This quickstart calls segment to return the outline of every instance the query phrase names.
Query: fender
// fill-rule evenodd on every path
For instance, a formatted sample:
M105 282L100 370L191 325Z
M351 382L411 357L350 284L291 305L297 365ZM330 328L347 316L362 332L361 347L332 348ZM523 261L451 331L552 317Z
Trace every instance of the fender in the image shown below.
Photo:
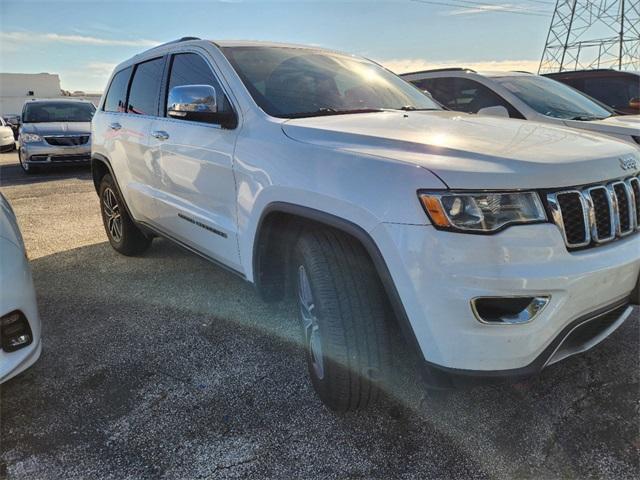
M264 218L273 212L289 214L332 227L356 238L363 246L372 260L390 302L403 336L409 347L417 354L419 359L424 363L424 356L416 337L384 258L377 245L368 232L358 225L346 219L312 208L284 202L274 202L267 205L260 216L254 239L252 266L254 273L254 282L259 289L260 276L255 274L260 269L260 256L262 252L262 247L258 239L261 237Z
M121 200L126 212L131 219L135 221L133 216L132 216L124 197L119 187L119 183L108 158L98 153L93 153L91 160L91 170L95 191L99 195L99 183L97 176L97 164L99 163L104 165L107 169L114 181L117 192Z

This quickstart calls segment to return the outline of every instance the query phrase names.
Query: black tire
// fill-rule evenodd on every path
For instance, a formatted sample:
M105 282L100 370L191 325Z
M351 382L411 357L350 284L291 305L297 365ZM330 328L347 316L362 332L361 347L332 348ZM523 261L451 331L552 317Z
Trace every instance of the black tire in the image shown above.
M353 238L336 230L328 229L306 230L298 240L294 253L293 274L300 319L303 325L303 337L310 376L314 387L322 401L331 409L340 412L363 409L378 398L388 371L389 347L388 317L390 313L385 293L371 260L360 243ZM304 306L305 287L301 268L308 279L306 283L312 294L314 316L318 328L309 325L308 315ZM321 345L320 352L315 353L311 343L319 340ZM318 364L318 358L322 359L321 369Z
M101 213L106 233L111 245L115 250L124 255L131 256L137 255L142 253L149 248L152 239L144 234L136 225L128 214L118 190L113 179L109 173L102 177L99 187L99 194Z

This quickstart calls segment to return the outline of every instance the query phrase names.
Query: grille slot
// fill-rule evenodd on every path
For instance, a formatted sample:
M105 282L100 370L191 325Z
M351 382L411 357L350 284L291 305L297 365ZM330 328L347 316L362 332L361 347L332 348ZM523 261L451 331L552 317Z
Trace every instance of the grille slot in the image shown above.
M89 135L84 135L80 136L44 136L45 140L49 145L56 146L76 146L83 145L87 143L89 139Z
M564 235L566 244L572 247L578 247L588 245L590 241L590 234L588 226L587 211L582 195L580 191L568 191L555 194L550 201L554 206L554 219L561 228Z
M627 184L632 195L634 201L633 203L635 208L636 216L636 226L640 228L640 180L634 177L628 180Z
M612 240L615 236L615 226L612 201L610 196L607 191L606 187L593 187L587 191L591 201L591 211L593 215L592 222L592 238L597 242L604 242Z
M618 235L625 235L631 233L634 228L635 212L632 212L634 206L631 203L631 197L626 185L624 182L619 182L612 184L612 188L618 210Z
M618 181L603 185L599 185L584 189L569 190L556 192L547 194L547 201L554 223L561 229L566 245L570 250L602 244L613 240L617 237L622 237L640 229L640 181L638 177L633 177L623 181Z

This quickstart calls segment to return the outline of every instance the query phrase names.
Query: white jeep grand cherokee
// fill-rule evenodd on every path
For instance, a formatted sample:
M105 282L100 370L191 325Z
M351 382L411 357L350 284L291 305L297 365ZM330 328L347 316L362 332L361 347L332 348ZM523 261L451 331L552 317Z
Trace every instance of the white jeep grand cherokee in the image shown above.
M292 289L298 303L312 383L323 401L336 411L362 408L377 396L389 367L389 330L399 325L408 346L418 351L429 381L438 384L467 376L508 377L535 374L548 365L597 344L632 314L631 303L638 303L637 285L640 268L640 157L632 146L590 134L523 121L486 118L445 111L412 86L373 62L347 55L308 47L235 42L216 42L187 38L156 47L117 66L92 125L93 176L110 245L125 255L139 254L148 248L154 235L164 236L254 283L266 300L282 299Z

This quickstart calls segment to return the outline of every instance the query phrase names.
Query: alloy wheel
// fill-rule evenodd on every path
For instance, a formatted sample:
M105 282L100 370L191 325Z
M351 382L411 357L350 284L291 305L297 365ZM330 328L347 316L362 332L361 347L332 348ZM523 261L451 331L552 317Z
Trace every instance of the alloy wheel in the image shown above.
M315 312L315 303L308 276L304 266L300 265L298 269L298 301L300 313L303 325L306 346L310 354L312 366L317 377L321 380L324 378L324 361L321 337L319 324Z
M106 217L107 227L109 234L114 241L119 243L122 238L122 218L117 198L114 191L110 188L106 188L103 192L102 197L103 210Z

